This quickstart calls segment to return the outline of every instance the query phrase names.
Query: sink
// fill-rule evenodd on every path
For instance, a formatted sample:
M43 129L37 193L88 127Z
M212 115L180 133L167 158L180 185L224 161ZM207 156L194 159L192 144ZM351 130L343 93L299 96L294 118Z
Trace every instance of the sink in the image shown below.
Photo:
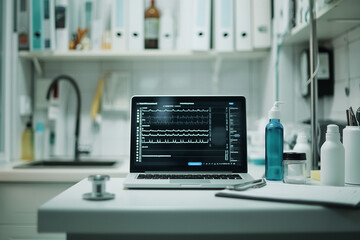
M88 160L80 161L74 162L76 161L70 161L50 160L43 160L39 161L36 161L19 165L13 167L16 169L37 168L85 168L83 167L90 168L95 168L102 167L100 168L109 167L113 167L119 162L115 161L94 161Z

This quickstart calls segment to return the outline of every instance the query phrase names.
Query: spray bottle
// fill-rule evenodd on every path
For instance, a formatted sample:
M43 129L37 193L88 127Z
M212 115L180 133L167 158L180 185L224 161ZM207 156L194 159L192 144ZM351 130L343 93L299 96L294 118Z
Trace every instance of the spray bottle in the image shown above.
M283 168L282 164L283 158L283 127L280 121L280 111L278 105L284 102L276 101L273 106L269 112L269 122L266 127L265 132L265 175L267 180L271 180L280 181L283 179Z

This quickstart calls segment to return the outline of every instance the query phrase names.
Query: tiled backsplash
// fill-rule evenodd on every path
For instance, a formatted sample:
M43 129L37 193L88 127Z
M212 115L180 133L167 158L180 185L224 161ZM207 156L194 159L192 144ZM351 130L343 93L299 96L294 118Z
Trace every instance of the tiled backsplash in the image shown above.
M90 110L95 91L99 78L107 72L117 71L131 73L131 95L245 95L247 100L248 126L258 117L260 113L257 107L261 100L258 91L261 80L258 74L262 60L224 60L219 75L219 82L214 85L213 81L214 61L207 60L201 61L163 61L157 60L155 61L130 61L96 62L46 62L44 68L44 78L53 78L60 74L67 74L75 78L80 88L83 99L81 117L81 127L80 144L92 146L92 156L112 156L129 155L129 134L130 130L129 115L117 112L102 112L102 122L99 129L95 128L90 116ZM71 90L63 96L68 100L64 111L67 117L61 125L67 130L58 129L56 153L60 155L69 155L73 153L75 113L75 97Z

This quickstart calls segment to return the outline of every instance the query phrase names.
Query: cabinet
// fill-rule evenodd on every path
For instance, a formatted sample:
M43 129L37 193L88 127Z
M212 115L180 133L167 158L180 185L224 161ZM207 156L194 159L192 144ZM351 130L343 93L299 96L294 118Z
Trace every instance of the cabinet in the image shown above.
M5 240L18 239L31 240L40 239L38 240L53 239L65 239L65 234L38 234L37 229L37 208L74 184L72 183L25 183L27 182L19 183L8 183L2 182L0 185L0 207L1 211L0 218L0 239Z

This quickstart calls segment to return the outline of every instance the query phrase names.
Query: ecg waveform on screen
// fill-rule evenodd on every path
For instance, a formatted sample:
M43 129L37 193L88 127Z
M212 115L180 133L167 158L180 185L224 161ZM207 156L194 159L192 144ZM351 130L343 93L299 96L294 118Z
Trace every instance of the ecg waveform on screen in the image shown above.
M180 139L179 140L173 139L168 140L164 139L159 139L155 140L151 139L147 141L145 140L144 139L143 144L205 144L209 143L209 140L194 139L186 139L188 140Z
M208 144L210 141L210 137L211 133L209 124L211 120L209 109L191 108L185 109L141 109L141 121L142 131L141 140L142 144Z
M207 124L209 123L208 119L208 115L189 115L191 116L183 115L170 115L172 116L162 115L159 116L157 115L153 116L148 116L144 118L143 119L144 124L154 124L158 125L161 124L168 125L172 125L176 124L177 125L181 124L186 125L198 125Z
M165 112L163 113L170 112L209 112L209 110L207 109L143 109L142 112L145 113L149 112L149 113L153 112L154 113L158 113Z

